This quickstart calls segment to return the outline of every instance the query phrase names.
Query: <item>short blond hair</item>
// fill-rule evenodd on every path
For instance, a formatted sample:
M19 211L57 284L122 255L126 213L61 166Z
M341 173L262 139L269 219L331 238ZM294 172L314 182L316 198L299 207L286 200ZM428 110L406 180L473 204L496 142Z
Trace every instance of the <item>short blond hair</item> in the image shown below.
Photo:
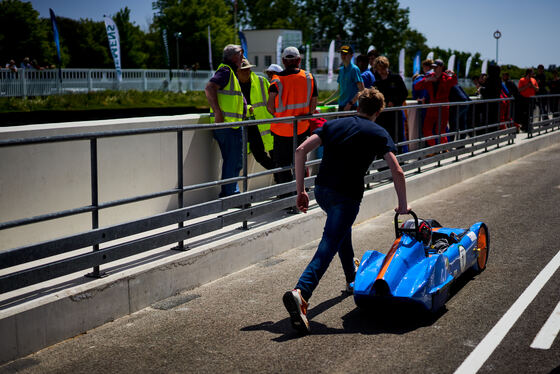
M373 63L373 67L375 70L379 66L383 68L389 68L390 65L389 62L388 58L384 56L380 56L376 58Z
M385 107L385 103L384 96L378 89L374 88L369 88L361 91L358 96L358 111L370 116L378 112L383 110Z

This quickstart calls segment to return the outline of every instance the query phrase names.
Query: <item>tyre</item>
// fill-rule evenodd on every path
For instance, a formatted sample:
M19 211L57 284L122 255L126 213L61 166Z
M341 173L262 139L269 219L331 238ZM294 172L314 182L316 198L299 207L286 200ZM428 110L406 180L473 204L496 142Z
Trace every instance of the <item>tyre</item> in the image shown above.
M480 228L477 239L477 245L476 250L478 254L477 260L473 266L473 269L478 273L482 272L486 267L489 251L489 238L487 226L483 224Z

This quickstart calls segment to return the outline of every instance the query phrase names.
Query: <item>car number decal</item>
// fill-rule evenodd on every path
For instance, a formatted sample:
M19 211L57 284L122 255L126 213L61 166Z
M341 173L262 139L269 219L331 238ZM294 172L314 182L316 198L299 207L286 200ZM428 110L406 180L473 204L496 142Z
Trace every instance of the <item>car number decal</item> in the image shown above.
M478 238L477 237L475 233L471 231L471 232L468 233L468 237L472 240L470 241L474 241Z
M466 265L466 251L464 247L463 246L459 246L460 257L460 261L461 273L464 272Z

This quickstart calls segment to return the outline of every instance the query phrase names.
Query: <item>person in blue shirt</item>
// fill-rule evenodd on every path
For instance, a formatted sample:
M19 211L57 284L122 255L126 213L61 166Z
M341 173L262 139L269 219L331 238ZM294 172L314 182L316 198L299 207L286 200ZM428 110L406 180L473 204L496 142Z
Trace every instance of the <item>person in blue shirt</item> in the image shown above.
M337 81L338 83L338 88L330 97L321 104L327 103L334 98L338 96L339 111L349 111L357 108L358 93L364 89L364 85L361 75L360 70L356 65L352 63L352 59L354 51L351 46L346 45L341 47L340 52L342 63L339 72Z
M372 71L368 69L369 61L369 59L367 55L359 55L356 59L358 68L360 69L361 73L362 81L363 79L364 88L372 88L375 82L375 77Z

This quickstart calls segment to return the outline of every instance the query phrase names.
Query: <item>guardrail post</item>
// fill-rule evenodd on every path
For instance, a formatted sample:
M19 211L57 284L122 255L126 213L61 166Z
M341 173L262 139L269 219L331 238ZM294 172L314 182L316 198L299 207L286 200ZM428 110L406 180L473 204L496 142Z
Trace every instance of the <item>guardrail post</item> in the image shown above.
M182 131L177 131L177 186L178 192L177 196L178 204L177 208L182 209L184 205L184 194L183 189L184 185L183 170L183 135ZM184 241L182 240L178 242L177 246L172 248L174 250L184 251L188 249L184 245ZM182 221L178 222L178 229L184 227L184 223L185 222Z
M88 69L87 74L87 80L88 88L88 92L91 92L93 90L93 86L92 73L91 69Z
M92 202L91 204L93 208L92 213L92 229L96 229L99 227L98 194L98 175L97 138L90 139L90 161L91 165L90 169L91 177L91 198ZM94 266L92 273L89 273L85 276L93 278L101 278L107 275L105 273L100 272L100 266ZM99 244L93 244L93 251L99 251Z
M147 91L148 89L148 85L147 81L146 70L142 70L142 75L143 87L143 91Z
M248 142L248 131L247 126L242 126L241 130L242 132L242 158L243 188L243 192L248 192L248 152L247 154L248 148L247 146ZM242 221L242 229L247 231L248 227L247 220ZM249 208L252 205L248 204L244 204L243 209Z
M25 98L27 98L27 83L26 78L25 69L22 69L20 75L22 83L22 96Z

